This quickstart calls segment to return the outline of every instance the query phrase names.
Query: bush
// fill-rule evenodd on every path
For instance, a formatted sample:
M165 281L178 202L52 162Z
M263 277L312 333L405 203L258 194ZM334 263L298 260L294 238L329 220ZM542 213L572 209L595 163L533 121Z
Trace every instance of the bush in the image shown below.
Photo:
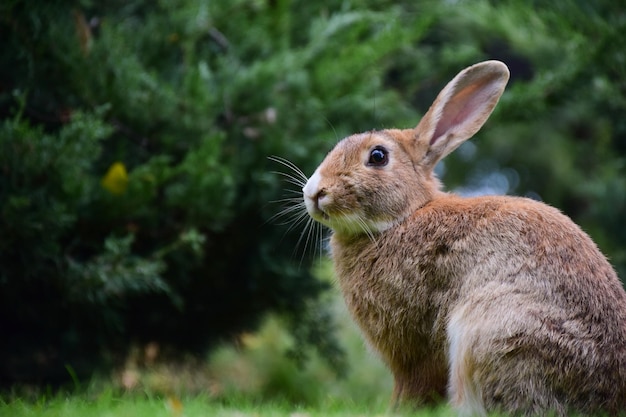
M381 88L389 55L418 39L425 25L405 25L399 8L382 11L339 10L339 5L313 6L306 2L289 6L284 2L205 2L198 0L152 3L138 0L96 3L28 2L18 0L2 6L0 33L5 42L2 55L0 113L4 118L0 143L0 201L1 207L0 326L12 335L1 348L3 382L62 380L68 378L67 365L81 377L121 357L131 343L154 342L197 353L230 334L255 325L270 310L286 316L302 342L317 343L338 361L337 350L328 333L333 321L317 322L328 315L306 308L326 286L309 273L310 258L293 254L299 236L266 222L279 208L267 203L281 198L285 184L272 171L281 168L266 158L271 155L283 155L310 172L334 139L349 132L369 127L373 111L381 124L393 124L409 111L396 93Z

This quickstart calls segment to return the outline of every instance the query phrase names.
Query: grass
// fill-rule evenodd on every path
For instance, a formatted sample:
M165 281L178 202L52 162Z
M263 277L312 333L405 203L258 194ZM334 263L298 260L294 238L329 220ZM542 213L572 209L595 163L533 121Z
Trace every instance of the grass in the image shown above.
M377 357L365 347L360 333L349 316L338 293L334 292L330 299L339 327L339 339L347 355L348 374L341 378L324 359L313 354L304 365L297 364L289 354L294 345L294 340L279 317L269 317L257 332L241 334L235 340L212 351L208 357L190 359L180 362L161 361L157 345L139 346L129 356L126 364L109 375L101 376L90 381L80 381L68 366L68 371L73 378L76 395L52 394L46 392L15 389L13 394L0 398L0 417L132 417L363 417L367 416L412 417L432 417L453 415L450 409L445 407L433 410L393 411L388 408L393 383L390 373ZM329 264L322 263L317 272L322 279L330 279Z
M377 416L400 417L429 417L448 416L452 414L450 409L443 407L439 409L391 412L386 406L369 407L351 403L338 403L333 401L313 407L303 407L286 403L269 402L258 404L243 401L239 403L227 403L217 402L205 396L181 399L170 397L155 397L131 395L116 396L110 393L105 393L94 399L89 399L83 396L62 397L58 396L51 399L43 399L30 403L23 400L0 402L0 417L142 417L146 416L155 417L354 417Z

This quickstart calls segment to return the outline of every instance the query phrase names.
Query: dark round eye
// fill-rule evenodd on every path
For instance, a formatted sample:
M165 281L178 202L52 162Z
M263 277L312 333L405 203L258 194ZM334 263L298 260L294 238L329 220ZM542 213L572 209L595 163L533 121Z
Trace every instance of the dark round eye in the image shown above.
M368 161L368 165L373 166L385 166L388 162L388 151L384 147L378 146L371 150Z

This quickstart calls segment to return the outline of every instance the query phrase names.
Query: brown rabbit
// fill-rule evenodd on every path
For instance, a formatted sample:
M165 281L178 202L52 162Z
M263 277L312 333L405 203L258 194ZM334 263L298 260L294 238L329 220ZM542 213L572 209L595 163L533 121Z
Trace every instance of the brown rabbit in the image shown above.
M502 62L488 61L464 69L443 90L415 129L374 131L346 137L331 151L303 188L306 209L312 218L332 229L331 252L339 284L352 316L395 376L394 396L397 401L425 404L447 396L452 405L465 414L483 415L491 411L530 415L606 412L613 414L626 411L626 295L614 270L589 237L567 217L551 206L528 199L508 196L464 198L443 192L433 170L437 162L478 131L498 102L510 74Z

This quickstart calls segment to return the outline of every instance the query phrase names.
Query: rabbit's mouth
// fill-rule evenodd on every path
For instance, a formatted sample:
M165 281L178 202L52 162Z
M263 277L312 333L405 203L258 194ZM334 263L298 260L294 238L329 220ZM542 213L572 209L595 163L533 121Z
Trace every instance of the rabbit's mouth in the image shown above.
M313 201L305 202L306 208L310 217L319 222L330 226L331 220L331 216L327 212L320 208L317 202Z
M315 213L325 221L330 221L330 215L325 212L321 210L319 210Z
M337 234L353 236L358 235L365 235L374 240L375 235L384 231L393 226L393 221L381 220L378 221L369 219L361 213L352 211L347 211L341 210L337 212L333 211L328 211L323 208L316 207L313 203L307 203L307 211L310 217L314 220L333 230Z
M306 210L311 218L316 221L323 224L328 227L332 229L336 229L336 224L340 216L340 215L332 213L324 203L320 203L320 199L316 198L310 198L305 196L305 204Z

